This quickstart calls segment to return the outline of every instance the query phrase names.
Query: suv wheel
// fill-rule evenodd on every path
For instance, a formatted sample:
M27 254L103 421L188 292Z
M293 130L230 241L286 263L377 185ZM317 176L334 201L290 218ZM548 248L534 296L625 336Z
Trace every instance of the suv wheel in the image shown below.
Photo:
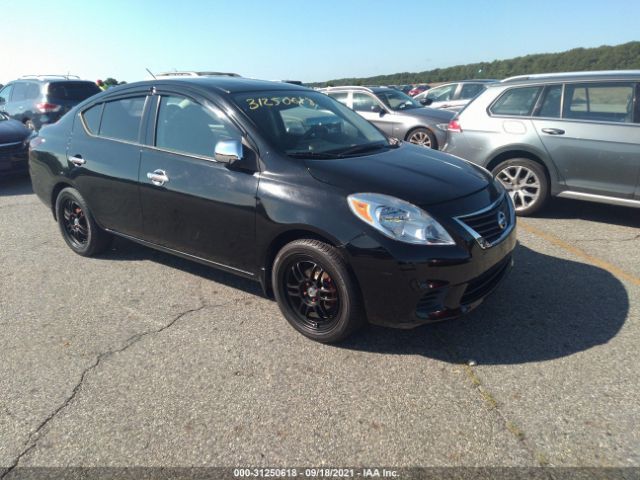
M516 214L520 216L526 216L531 215L540 210L548 198L548 185L549 181L548 176L544 168L538 163L532 160L524 158L514 158L501 163L492 170L492 173L506 189L514 203Z
M55 209L60 230L65 241L72 250L76 253L83 256L91 256L99 253L107 249L110 243L111 236L96 224L84 199L76 189L68 187L62 190L57 197Z
M317 240L304 239L294 241L283 247L276 257L273 265L272 282L276 299L284 316L296 330L313 340L326 343L337 342L345 338L363 324L364 316L358 290L348 271L344 261L335 248Z
M407 136L406 140L414 144L424 146L430 148L437 149L437 140L432 132L425 128L418 128L411 131Z

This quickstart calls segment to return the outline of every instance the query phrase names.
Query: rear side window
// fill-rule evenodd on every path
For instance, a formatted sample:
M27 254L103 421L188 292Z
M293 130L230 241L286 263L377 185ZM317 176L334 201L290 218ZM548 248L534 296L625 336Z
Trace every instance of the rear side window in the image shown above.
M524 116L530 116L542 87L521 87L510 89L503 93L493 104L490 108L490 112L495 115Z
M98 104L84 111L82 115L84 122L88 130L93 134L97 134L99 130L101 116L102 112L103 104Z
M540 108L536 116L550 118L559 118L561 109L562 87L561 85L554 85L546 88L545 90Z
M34 83L30 83L32 84L28 84L27 89L25 94L25 98L30 100L39 98L40 96L40 84Z
M463 84L460 95L460 99L469 99L473 98L481 92L484 88L484 84Z
M140 125L146 97L136 97L118 100L105 103L99 131L99 135L115 139L133 142L138 142Z
M335 92L333 93L329 93L328 95L338 101L345 105L347 105L348 99L348 92Z
M70 81L64 82L50 83L48 87L48 94L52 99L65 100L80 102L101 91L97 85L91 82L77 82Z
M631 123L633 119L633 111L634 83L610 83L568 84L565 88L565 105L563 114L564 118L598 121Z

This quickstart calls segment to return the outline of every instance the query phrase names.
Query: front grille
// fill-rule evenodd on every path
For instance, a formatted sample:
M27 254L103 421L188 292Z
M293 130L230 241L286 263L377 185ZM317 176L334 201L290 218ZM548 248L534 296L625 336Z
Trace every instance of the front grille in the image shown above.
M507 272L511 262L511 257L507 257L499 263L484 273L469 282L461 299L461 304L466 305L470 304L488 295L497 285L500 282Z
M492 246L499 241L505 232L509 231L512 225L512 215L508 196L505 194L501 200L487 209L473 214L457 217L457 220L472 232L483 248ZM501 224L500 219L502 218L504 222Z

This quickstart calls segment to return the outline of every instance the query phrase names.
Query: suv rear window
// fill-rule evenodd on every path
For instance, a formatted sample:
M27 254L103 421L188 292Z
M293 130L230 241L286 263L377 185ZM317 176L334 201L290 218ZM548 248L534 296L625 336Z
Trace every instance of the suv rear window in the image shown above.
M101 91L97 85L91 82L57 82L53 83L50 83L48 89L49 96L54 99L75 101L79 102Z
M503 93L493 104L490 108L490 113L497 115L522 116L529 116L531 113L541 89L541 87L523 87L510 89Z

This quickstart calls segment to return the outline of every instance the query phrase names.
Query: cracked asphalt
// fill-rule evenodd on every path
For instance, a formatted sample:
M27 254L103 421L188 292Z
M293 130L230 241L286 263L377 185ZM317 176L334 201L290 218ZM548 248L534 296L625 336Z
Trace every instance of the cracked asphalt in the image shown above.
M0 181L0 478L12 478L15 466L373 466L640 466L640 385L637 364L640 324L640 218L639 210L562 200L553 201L542 217L521 220L515 267L507 282L475 312L463 319L408 331L369 327L339 347L311 343L288 326L274 302L263 297L257 284L118 239L108 253L93 259L80 258L66 247L48 210L32 193L28 178Z

